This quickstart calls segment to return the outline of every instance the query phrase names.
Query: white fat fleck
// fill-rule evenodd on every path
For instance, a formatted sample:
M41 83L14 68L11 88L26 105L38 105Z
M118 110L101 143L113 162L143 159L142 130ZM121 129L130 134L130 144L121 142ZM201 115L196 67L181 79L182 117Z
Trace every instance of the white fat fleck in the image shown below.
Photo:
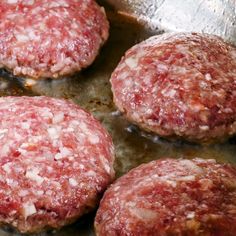
M41 111L41 115L46 118L53 118L53 115L50 110L48 110L44 109L46 110Z
M85 167L83 164L79 164L79 168L82 169L86 168Z
M132 69L136 68L138 65L139 57L130 57L126 59L125 62L128 66Z
M133 85L133 81L129 80L124 80L124 87L128 88L132 86ZM121 77L120 75L120 78L125 78L128 76Z
M16 214L18 212L15 210L13 210L9 212L9 215L12 216Z
M46 195L51 196L53 192L51 191L53 190L47 190L45 193Z
M53 147L58 147L59 146L59 142L58 139L54 139L52 143Z
M146 114L150 114L150 116L153 112L153 109L149 109L151 108L147 109L146 110Z
M4 129L0 130L0 139L3 138L8 131L8 129Z
M67 62L66 61L66 59L63 59L63 61L60 61L51 67L51 71L54 73L61 70L61 68L62 70L66 63L68 64L70 64L71 62L71 61L70 57L69 59L68 57ZM70 62L68 62L68 59L70 60Z
M186 219L193 219L195 216L195 212L189 212L186 217L188 218Z
M21 197L23 197L27 196L29 192L26 190L20 190L18 195Z
M35 207L34 203L28 202L26 203L24 203L23 206L22 212L25 219L30 216L36 213L37 213L36 207Z
M56 1L52 2L49 4L50 9L51 8L58 7L68 7L68 5L65 1L61 1L55 2Z
M13 184L13 180L11 179L6 179L6 183L9 185L12 185Z
M27 170L26 175L25 173L26 178L30 179L37 182L38 184L42 184L43 180L44 182L44 178L42 178L42 177L38 175L39 171L38 169L34 169L32 170Z
M100 161L101 159L102 164L104 167L105 170L109 175L111 171L110 165L109 167L109 162L107 160L104 156L100 156Z
M52 122L55 124L55 123L59 123L63 121L64 119L64 113L62 112L60 112L56 114L53 116Z
M71 155L71 151L67 148L66 147L62 147L61 149L60 147L60 152L55 155L55 159L57 160L61 159L65 157L69 157L67 156Z
M40 190L36 191L36 194L39 195L39 196L44 194L44 191L43 190Z
M192 109L194 113L195 111L196 113L201 111L205 109L204 105L200 104L201 103L197 103L195 104L190 104L191 111Z
M99 139L100 141L99 136L93 134L89 136L89 139L92 144L96 144L99 143Z
M69 155L71 155L71 153L70 149L69 149L65 147L61 148L60 147L60 152L63 157L65 157Z
M173 173L166 176L162 176L154 175L153 174L152 179L157 179L157 181L163 181L165 183L170 185L175 188L177 186L177 182L175 181L176 179L174 175L173 174Z
M136 203L131 201L132 202L127 202L126 206L129 207L130 207L134 208L136 205Z
M57 153L55 156L55 160L59 160L63 158L61 154L62 153Z
M199 84L200 87L204 89L207 88L207 83L204 81L200 81Z
M200 129L204 131L205 131L209 130L209 126L205 125L201 126L199 126Z
M26 5L33 5L34 4L34 0L25 0L24 3Z
M16 39L20 42L23 42L24 43L29 41L29 37L27 35L21 34L15 34Z
M195 176L194 175L190 175L188 176L184 176L176 178L177 181L194 181L195 180Z
M68 132L74 132L74 128L70 127L66 129L63 129Z
M119 190L120 188L120 186L117 186L112 189L115 191L115 192Z
M88 136L89 141L93 144L95 144L99 143L100 139L99 141L99 136L96 135L91 133L91 131L86 124L87 123L81 122L82 123L78 124L82 132L87 136ZM81 141L82 137L81 135L80 141ZM75 125L77 125L76 123Z
M177 185L176 181L172 180L166 180L166 183L170 184L171 186L175 188Z
M189 169L190 170L196 171L194 172L196 173L202 173L203 170L192 161L190 160L180 160L181 165L182 165Z
M49 135L50 138L53 139L58 139L59 137L59 131L54 127L50 127L52 128L48 128L47 131Z
M52 152L48 151L50 152L45 152L42 158L51 159L53 159L54 155L53 156Z
M77 35L77 31L72 29L69 31L70 36L72 37L76 37ZM71 59L70 59L67 61L71 61Z
M78 124L75 122L73 122L75 126L76 124L76 126L79 125L80 129L86 134L90 133L89 132L89 130L86 124L87 123L82 122Z
M54 169L50 166L48 166L47 169L48 172L52 172L53 170Z
M21 148L26 148L30 146L30 144L28 143L22 143L20 147Z
M74 160L74 156L69 156L68 159L69 161L73 161Z
M18 2L18 0L7 0L7 3L10 4L14 4Z
M74 187L78 185L78 182L73 178L69 178L69 184Z
M43 136L39 136L41 135L37 136L31 136L29 139L30 142L35 143L41 141L43 138Z
M157 213L154 211L148 209L142 208L130 208L129 211L135 216L143 221L150 221L156 218L157 217Z
M61 185L58 181L51 181L51 186L52 184L55 188L60 189L61 189L62 186Z
M212 78L210 74L208 73L206 74L205 75L205 79L208 81L212 80Z
M8 132L8 129L0 129L0 134L4 134Z
M3 145L1 149L0 154L3 156L8 155L9 151L10 151L10 147L9 143L7 143Z
M162 93L164 96L173 98L176 93L176 90L172 89L169 90L164 92L164 94L162 91Z
M158 71L163 72L167 71L168 70L168 66L166 64L162 64L160 62L157 66Z
M90 170L87 172L86 171L86 175L89 176L96 176L96 173L94 171Z
M230 108L226 108L222 110L226 113L232 113L234 111Z
M22 136L16 132L15 131L14 135L17 141L20 141L22 137Z
M16 16L14 13L13 14L9 14L5 17L7 17L7 19L14 20Z
M30 124L27 122L23 122L21 125L22 128L25 129L29 129L30 128Z
M2 168L6 173L10 173L11 171L11 167L10 169L11 163L7 163L3 165Z

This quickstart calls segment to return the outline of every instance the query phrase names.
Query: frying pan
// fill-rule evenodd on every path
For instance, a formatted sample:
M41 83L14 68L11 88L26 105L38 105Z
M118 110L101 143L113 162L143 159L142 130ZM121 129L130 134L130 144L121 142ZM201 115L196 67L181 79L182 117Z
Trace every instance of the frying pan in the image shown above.
M116 150L116 156L115 169L118 177L122 175L132 168L138 166L139 164L163 157L167 157L178 158L182 157L191 158L195 157L210 158L214 158L222 162L227 162L236 163L236 140L234 137L225 143L208 146L203 146L185 143L180 141L174 142L170 142L142 131L128 122L117 110L112 101L112 95L109 80L111 74L125 51L133 45L147 38L152 35L161 33L164 31L194 31L211 33L216 34L222 37L226 40L236 44L235 11L236 9L234 0L202 0L102 0L98 2L105 7L110 23L110 37L108 41L101 51L95 62L91 67L72 77L59 80L46 80L35 83L19 78L15 78L3 70L0 71L0 96L15 95L23 95L32 96L43 95L61 98L69 99L91 112L97 117L112 135ZM84 217L74 224L66 227L58 231L38 234L36 235L45 236L53 235L56 236L91 236L95 235L93 229L94 212ZM13 236L20 235L10 229L5 228L0 231L0 236Z

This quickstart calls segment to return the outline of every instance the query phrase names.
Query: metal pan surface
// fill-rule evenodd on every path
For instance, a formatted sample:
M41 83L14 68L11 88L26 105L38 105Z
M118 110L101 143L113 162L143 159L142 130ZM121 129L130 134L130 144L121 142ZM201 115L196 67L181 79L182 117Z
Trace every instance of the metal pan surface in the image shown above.
M153 31L159 28L171 31L188 31L203 32L220 36L226 40L236 45L236 2L233 0L143 0L107 0L114 8L117 11L121 13L130 15L136 18L141 22L145 24L145 27Z
M28 87L29 81L14 78L4 71L0 71L0 96L15 95L25 95L32 96L43 95L61 98L69 99L93 113L102 123L112 135L116 150L116 158L115 167L118 178L132 168L138 166L139 164L163 157L179 158L183 156L189 158L197 157L208 158L214 158L222 162L227 162L236 163L236 140L234 137L226 143L209 146L204 146L189 144L181 142L169 142L156 136L141 131L136 127L128 123L125 119L116 109L112 101L112 95L109 80L111 74L125 51L133 45L145 39L154 34L161 33L157 24L155 30L147 27L133 18L127 17L127 15L136 16L130 13L132 9L126 4L129 3L136 11L136 15L139 9L145 12L145 5L149 9L145 3L149 2L158 3L152 7L154 8L171 2L161 0L162 4L155 1L140 1L136 0L116 1L109 0L107 1L100 1L101 5L105 5L110 23L110 37L108 41L101 51L96 61L92 66L71 78L67 78L55 81L49 80L41 81ZM91 236L95 235L93 229L94 212L84 217L74 224L66 227L58 231L37 234L37 236L72 236L76 235L87 236ZM0 236L19 236L19 234L7 228L0 230ZM118 7L122 14L117 13ZM233 1L228 2L233 4Z

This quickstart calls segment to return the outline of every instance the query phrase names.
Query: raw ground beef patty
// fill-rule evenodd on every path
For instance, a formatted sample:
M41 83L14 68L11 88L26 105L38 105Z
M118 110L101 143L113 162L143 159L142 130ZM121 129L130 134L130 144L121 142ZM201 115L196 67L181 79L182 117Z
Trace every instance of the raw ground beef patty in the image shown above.
M161 136L172 138L181 137L190 141L206 143L225 140L228 137L236 133L236 49L222 41L219 37L206 34L186 33L169 33L152 37L128 50L111 76L111 81L114 97L114 101L120 111L122 111L130 121L149 131L156 133Z
M100 123L89 114L73 103L63 100L45 97L1 97L0 102L0 174L0 224L6 224L14 227L23 232L34 232L49 228L58 228L75 220L82 215L96 207L100 196L114 177L113 163L114 159L112 140Z
M98 236L136 236L140 235L145 236L236 236L236 168L228 164L219 164L214 160L205 160L197 158L192 160L182 159L163 159L144 164L134 169L116 181L105 193L96 216L95 223L96 231Z
M56 78L71 74L88 66L93 62L98 53L100 48L108 38L108 33L109 25L103 8L99 7L94 0L21 0L2 0L0 3L0 66L14 72L14 75L27 77L36 79L41 78Z

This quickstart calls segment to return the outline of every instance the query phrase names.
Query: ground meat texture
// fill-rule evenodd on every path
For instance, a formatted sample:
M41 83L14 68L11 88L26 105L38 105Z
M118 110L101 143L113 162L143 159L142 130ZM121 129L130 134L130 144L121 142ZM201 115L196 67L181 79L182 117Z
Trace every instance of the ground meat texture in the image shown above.
M108 33L109 25L105 15L104 9L98 6L94 0L21 0L2 0L0 3L0 66L14 72L14 75L37 79L42 78L56 78L72 74L88 66L93 62L101 47L108 38Z
M45 97L1 97L0 102L0 144L1 148L0 153L0 224L6 224L14 227L21 232L34 232L49 228L59 228L71 222L96 207L100 196L114 177L113 163L114 159L112 140L109 135L97 120L73 103L63 100Z
M204 143L222 141L236 133L236 49L222 41L219 37L206 34L186 33L169 33L152 37L128 50L111 76L111 81L115 104L127 117L132 122L149 131L156 133L161 136L171 138L181 137L190 141Z
M236 168L228 164L218 164L214 159L205 160L197 158L192 160L182 159L163 159L144 164L134 169L119 179L106 191L102 200L96 216L95 223L96 232L98 236L135 236L139 235L146 236L236 236Z

